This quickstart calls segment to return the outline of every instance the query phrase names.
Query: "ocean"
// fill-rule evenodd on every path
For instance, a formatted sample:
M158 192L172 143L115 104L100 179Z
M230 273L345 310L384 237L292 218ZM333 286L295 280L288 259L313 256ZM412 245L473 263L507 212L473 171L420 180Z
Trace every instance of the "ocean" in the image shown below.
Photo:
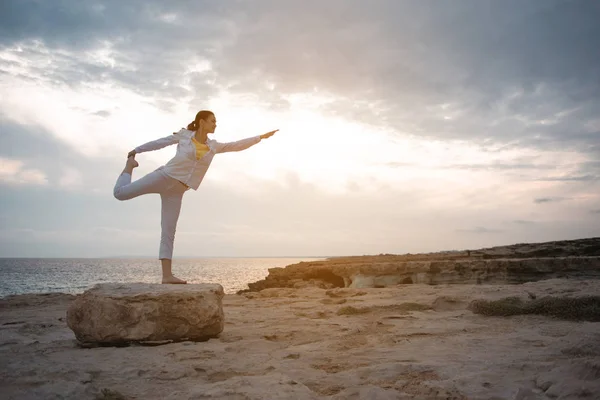
M75 294L80 293L98 283L117 282L123 283L130 282L161 283L160 261L152 258L129 259L55 258L0 258L0 297L15 294L57 292ZM175 276L185 279L190 283L218 283L223 286L225 293L232 293L248 288L247 284L263 279L268 275L268 268L283 267L303 261L321 260L324 258L182 258L173 260L173 272Z

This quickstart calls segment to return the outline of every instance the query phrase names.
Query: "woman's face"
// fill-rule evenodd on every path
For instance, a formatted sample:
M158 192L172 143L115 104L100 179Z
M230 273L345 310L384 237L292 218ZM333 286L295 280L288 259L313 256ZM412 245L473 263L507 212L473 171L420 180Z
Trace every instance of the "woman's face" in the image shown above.
M214 133L216 128L216 118L214 115L210 115L206 120L200 120L200 125L201 123L204 131L204 132L209 133Z

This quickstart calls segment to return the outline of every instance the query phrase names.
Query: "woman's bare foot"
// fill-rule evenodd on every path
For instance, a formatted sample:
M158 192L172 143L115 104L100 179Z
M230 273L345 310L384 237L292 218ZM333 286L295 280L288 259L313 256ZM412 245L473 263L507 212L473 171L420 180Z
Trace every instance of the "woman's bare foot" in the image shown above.
M172 273L172 260L165 258L161 258L162 272L162 284L186 284L187 282L174 276Z
M139 163L135 160L134 156L132 156L127 158L126 165L122 173L127 173L131 175L132 175L133 169L139 166Z
M135 168L139 166L139 163L135 160L135 156L132 156L127 159L126 167L131 167L131 169Z
M187 281L180 279L172 275L169 277L163 277L162 280L162 284L187 284Z

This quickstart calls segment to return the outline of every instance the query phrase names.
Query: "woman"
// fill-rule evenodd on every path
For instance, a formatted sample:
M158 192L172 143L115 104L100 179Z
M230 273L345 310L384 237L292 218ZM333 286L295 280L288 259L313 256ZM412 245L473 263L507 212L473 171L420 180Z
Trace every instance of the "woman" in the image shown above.
M169 136L142 145L129 152L125 168L117 179L113 195L119 200L128 200L141 195L151 193L158 193L161 197L161 236L159 254L162 266L162 284L186 284L186 281L172 275L172 258L175 232L184 193L191 188L197 190L209 167L215 154L227 152L244 150L273 135L277 130L231 143L220 143L207 137L208 133L214 133L216 126L216 119L212 111L201 111L196 114L195 120L185 128ZM133 169L138 166L135 155L140 153L160 149L173 144L178 144L176 154L168 163L134 182L131 182Z

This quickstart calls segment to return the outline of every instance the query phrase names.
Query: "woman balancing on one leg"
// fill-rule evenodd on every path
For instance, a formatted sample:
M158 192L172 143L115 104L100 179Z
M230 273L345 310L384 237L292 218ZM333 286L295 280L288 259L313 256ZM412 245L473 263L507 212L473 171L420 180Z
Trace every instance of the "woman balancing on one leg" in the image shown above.
M161 215L161 235L159 255L162 265L162 283L169 284L183 284L188 283L172 275L172 258L175 232L184 193L191 188L197 190L208 169L215 154L227 152L244 150L273 135L277 130L231 143L221 143L206 137L210 133L214 133L216 126L216 119L213 113L209 111L199 111L196 116L194 121L188 125L187 129L183 129L171 135L142 145L129 152L125 168L117 180L114 190L114 196L119 200L128 200L144 194L153 193L160 193L162 206ZM160 149L177 143L176 155L165 165L132 183L132 170L139 165L135 160L135 154Z

